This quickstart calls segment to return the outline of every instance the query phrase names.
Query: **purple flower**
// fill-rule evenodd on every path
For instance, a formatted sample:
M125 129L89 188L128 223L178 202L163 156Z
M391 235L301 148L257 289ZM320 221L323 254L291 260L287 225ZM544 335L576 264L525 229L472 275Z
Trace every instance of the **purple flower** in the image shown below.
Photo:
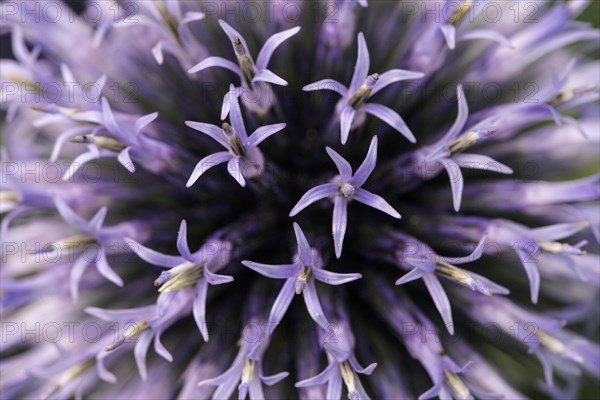
M289 214L291 218L311 204L326 197L333 197L334 208L333 212L332 227L336 257L340 258L347 225L347 204L354 199L373 208L377 209L399 220L400 214L381 197L361 188L375 168L377 156L377 138L375 135L372 140L367 154L363 162L354 174L349 163L330 147L326 148L328 154L335 163L339 173L330 183L320 185L311 189L304 194Z
M417 140L400 116L395 112L387 107L377 103L367 102L373 95L392 83L409 79L418 79L424 76L422 73L397 69L390 70L381 74L375 73L368 76L370 61L369 53L363 33L359 32L358 37L358 56L349 88L332 79L324 79L303 87L303 91L324 90L331 90L343 95L336 108L336 115L340 117L341 135L341 143L345 144L351 129L363 124L367 113L371 114L390 125L413 143Z

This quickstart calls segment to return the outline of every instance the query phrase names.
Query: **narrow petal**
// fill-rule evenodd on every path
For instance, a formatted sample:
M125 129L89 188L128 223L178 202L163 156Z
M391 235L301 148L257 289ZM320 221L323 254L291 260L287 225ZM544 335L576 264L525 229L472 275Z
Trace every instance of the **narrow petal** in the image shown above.
M331 79L323 79L305 86L301 89L305 91L329 90L334 91L343 96L346 96L348 90L345 85L335 80Z
M76 260L70 272L70 293L73 300L77 302L78 296L78 289L79 283L83 274L85 270L89 264L89 262L85 254L83 254Z
M129 154L131 147L127 147L120 151L117 157L118 162L130 172L130 173L134 173L136 169L134 164Z
M88 222L74 212L67 204L64 200L57 196L54 197L54 202L58 212L65 222L66 222L70 225L75 227L83 232L88 232L90 228Z
M227 169L230 175L243 187L245 187L246 183L244 178L242 169L240 161L241 161L241 156L235 156L228 161Z
M340 196L336 196L334 202L334 206L332 222L332 232L334 241L335 253L337 258L341 257L343 242L347 226L347 200Z
M354 371L360 374L369 375L371 375L374 370L377 366L377 363L372 363L370 364L366 367L362 367L354 355L351 355L348 360Z
M340 116L341 136L341 144L345 144L348 138L349 134L356 111L354 108L348 106L343 109Z
M280 123L278 124L268 125L257 128L250 136L248 139L248 147L256 147L266 139L276 133L280 131L286 127L286 123Z
M111 133L120 137L122 136L119 128L111 108L108 100L103 96L101 100L102 106L103 124Z
M441 260L451 264L463 264L475 261L481 257L485 248L487 242L488 236L484 235L480 240L477 245L473 252L467 256L463 257L440 257Z
M227 69L235 73L239 76L241 76L241 71L239 66L235 63L224 58L220 57L208 57L188 70L189 74L195 73L211 67L219 67Z
M448 48L451 50L455 49L456 43L456 30L454 26L450 24L445 23L445 24L440 25L440 29L446 41Z
M229 145L221 127L211 124L192 121L185 121L185 124L189 127L205 134L210 137L221 145L226 149L229 150Z
M215 166L229 161L233 157L227 152L217 152L206 157L199 161L195 167L186 185L188 188L192 186L204 172L211 168Z
M196 290L193 306L193 312L194 318L203 338L206 343L209 339L209 335L205 318L206 314L206 301L207 295L208 283L206 279L200 279L197 285Z
M454 329L451 309L449 300L442 286L437 277L432 274L425 274L423 277L424 282L446 326L450 334L454 334Z
M312 272L315 278L320 281L327 284L336 286L357 280L363 277L360 273L337 273L325 270L321 268L313 268Z
M100 209L93 217L89 222L89 228L91 232L97 232L102 226L107 213L107 207L105 206Z
M334 150L329 147L326 147L326 151L330 157L334 162L341 176L341 180L345 182L350 180L352 176L352 169L349 163L338 153Z
M298 224L294 221L293 226L296 238L297 246L297 252L301 262L306 266L310 266L314 265L314 258L309 244L303 232Z
M157 64L162 65L164 61L163 53L162 49L163 43L163 41L159 41L152 49L152 54Z
M454 139L460 134L463 129L468 117L469 112L467 103L465 95L463 90L462 85L458 84L457 89L458 114L456 119L450 130L447 133L442 140L442 142L446 142Z
M329 323L325 317L324 312L321 306L316 290L315 284L313 279L309 279L303 291L302 291L305 303L308 311L312 319L320 326L327 331Z
M137 367L141 377L144 382L147 378L147 374L146 359L149 346L153 337L153 333L149 330L144 330L140 335L137 340L136 344L134 348L134 355L136 362Z
M539 240L554 241L563 239L571 236L580 231L584 229L588 226L588 222L581 222L577 223L566 223L556 224L538 228L534 228L529 230L529 235L534 239Z
M460 208L461 201L464 184L462 173L460 169L459 165L450 159L440 159L439 161L441 162L448 173L452 191L453 199L453 203L455 211L458 212Z
M533 304L537 304L538 299L539 295L540 281L540 274L538 268L538 261L536 257L538 250L537 248L532 251L528 248L518 246L517 251L518 256L527 274L530 285L530 290L531 300Z
M124 284L121 278L116 274L107 261L105 251L101 248L99 251L98 258L96 261L97 268L101 275L121 288Z
M371 141L369 149L367 154L364 160L360 166L357 170L353 177L352 182L355 187L361 187L366 181L374 169L376 165L377 157L377 149L378 141L377 136L374 136Z
M402 285L412 281L414 281L418 279L420 279L426 274L419 268L414 268L395 282L396 285Z
M399 132L412 143L416 143L416 139L411 131L401 117L394 111L382 105L374 103L368 103L362 107L367 112L381 120Z
M349 92L353 93L361 86L367 77L370 65L370 58L369 53L365 39L363 33L359 32L357 37L358 45L358 53L354 71L351 83L349 87Z
M252 79L252 83L259 82L265 82L277 85L283 86L287 86L288 82L271 71L267 69L263 69L258 71Z
M73 176L78 169L84 164L92 160L100 158L100 152L96 151L88 151L78 156L74 159L72 163L70 163L68 168L62 178L63 181L69 181Z
M207 281L212 285L219 285L231 282L235 279L234 278L228 275L223 275L217 274L211 271L208 267L208 262L205 266L204 270L204 274Z
M233 45L234 40L236 37L239 38L242 44L246 51L247 56L253 61L251 54L250 54L248 46L243 36L236 30L223 20L219 19L219 24L229 38L231 44Z
M299 388L302 387L307 387L324 384L328 382L333 374L339 367L337 362L331 362L324 370L317 375L313 377L295 383L295 387Z
M296 277L291 277L286 280L275 301L271 309L270 314L268 320L269 326L278 325L283 318L294 296L295 292L295 285Z
M50 158L49 162L55 162L58 158L65 142L67 142L71 137L82 134L90 130L90 126L77 126L67 130L59 135L55 141Z
M178 250L183 257L188 261L193 262L193 258L189 249L187 238L187 225L185 219L181 221L177 239L177 246Z
M506 37L498 32L491 30L484 29L480 30L476 29L473 29L459 35L456 41L460 41L476 39L486 39L494 41L502 45L511 48L515 48Z
M149 263L158 266L167 268L171 268L176 266L185 262L185 258L178 256L173 256L160 253L154 250L148 248L144 246L132 239L126 238L125 240L126 244L130 247L133 252L137 254L140 258Z
M255 375L249 383L249 394L250 400L259 400L266 399L263 389L262 384L258 376ZM238 400L246 400L246 394L243 390L243 383L238 387L239 393Z
M326 398L329 399L342 399L342 392L343 388L342 379L339 372L339 369L336 369L336 372L332 374L332 376L328 383L327 387Z
M277 279L286 279L291 277L295 277L299 271L299 266L295 264L273 265L257 263L255 262L245 260L240 262L245 266L257 272L266 277Z
M154 343L154 348L157 354L158 354L166 360L170 362L174 361L173 360L173 357L170 352L166 349L162 343L161 338L161 336L162 332L158 332L155 334Z
M425 76L425 74L421 72L412 71L399 69L393 69L386 72L380 75L371 92L370 97L391 84L400 81L414 79L419 79Z
M282 44L285 41L296 34L301 30L299 26L278 33L271 36L269 38L265 43L257 56L256 65L257 69L265 69L268 65L272 55L276 48Z
M512 174L513 170L509 167L499 162L488 156L476 154L461 153L461 154L452 155L452 159L460 166L466 168L475 169L479 169L494 172L505 174Z
M325 184L319 185L307 191L301 198L291 211L289 215L291 218L297 214L305 208L313 203L326 197L335 195L337 192L338 185L334 183L329 183Z
M265 384L268 386L271 386L279 382L289 376L289 372L283 372L269 376L260 376L260 380Z
M159 114L158 112L154 112L143 116L136 120L135 125L135 133L140 134L144 128L158 118Z
M397 219L401 218L400 214L391 206L388 202L378 195L372 193L361 188L355 189L354 199L359 202L381 211Z
M205 18L205 14L201 12L187 11L189 12L186 12L182 19L180 21L180 25L184 25L197 21L202 20Z
M236 131L240 139L244 144L248 142L248 137L238 100L238 93L234 85L230 84L229 92L226 95L227 102L229 103L229 112L231 124Z

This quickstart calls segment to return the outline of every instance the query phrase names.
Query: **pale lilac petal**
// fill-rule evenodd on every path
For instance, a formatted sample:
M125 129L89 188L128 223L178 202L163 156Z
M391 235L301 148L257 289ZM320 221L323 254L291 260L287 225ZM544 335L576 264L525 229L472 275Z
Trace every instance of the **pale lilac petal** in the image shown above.
M271 386L278 383L279 382L289 376L289 372L283 372L269 376L260 376L260 380L265 384L268 386Z
M454 329L451 309L449 300L442 286L437 277L431 274L424 274L423 280L445 324L450 334L454 334Z
M371 375L374 370L377 366L377 363L372 363L370 364L366 367L362 367L354 355L351 355L348 360L354 371L360 374L369 375Z
M480 258L481 258L484 249L487 242L488 236L484 235L480 240L477 245L473 252L467 256L461 257L439 257L441 260L451 264L463 264L467 263L472 262Z
M276 133L280 131L286 127L286 123L278 123L280 124L275 124L263 126L258 128L252 133L248 139L248 147L256 147L266 139Z
M356 111L354 108L348 106L343 109L340 116L341 138L341 144L345 144L348 138L349 134Z
M423 400L430 399L435 397L439 394L442 387L443 380L439 379L441 380L436 381L432 387L418 397L418 400Z
M440 29L446 41L448 48L451 50L455 49L456 43L456 30L454 26L448 23L440 25Z
M204 172L211 168L215 166L229 161L233 157L227 152L217 152L206 157L199 161L195 167L187 183L186 182L186 187L191 187L199 178Z
M334 206L332 222L332 232L334 241L335 253L337 258L341 257L343 242L347 226L347 200L340 196L336 196L334 202Z
M62 63L60 65L61 76L64 82L67 83L77 83L77 79L76 81L73 74L71 70L66 64Z
M363 7L368 7L368 1L366 0L358 0L359 5L361 5Z
M364 82L367 77L369 69L370 63L370 58L369 53L365 39L363 33L359 32L357 37L358 45L358 52L357 59L351 83L349 87L349 92L354 93Z
M229 104L229 111L231 123L232 126L236 131L240 139L244 144L248 142L248 137L238 100L238 94L236 89L234 85L230 84L229 92L226 95L226 100Z
M342 379L340 375L339 369L338 367L332 375L328 382L326 396L327 399L342 399Z
M177 248L181 255L188 261L193 262L193 258L189 249L187 238L187 225L185 220L181 220L180 227L178 234L177 241Z
M319 301L315 286L313 279L309 279L306 284L302 292L307 309L308 312L313 320L320 326L327 331L329 323L324 315L324 312Z
M313 203L326 197L335 195L338 190L338 185L334 183L328 183L326 184L319 185L307 191L298 202L294 207L289 214L290 217L293 217L305 208Z
M271 309L270 314L268 320L269 326L278 325L283 318L295 294L295 287L296 277L291 277L286 280L275 301Z
M436 268L436 263L428 257L415 258L409 256L404 259L405 263L409 265L419 269L424 272L433 273Z
M252 79L252 83L261 82L265 82L277 85L283 86L287 86L288 82L271 71L267 69L263 69L258 71Z
M230 40L231 44L233 45L234 40L236 37L239 38L242 44L246 51L247 56L253 61L252 57L249 51L249 48L245 40L241 34L227 23L223 20L219 19L219 24L226 34Z
M297 275L300 267L296 264L273 265L257 263L255 262L245 260L241 262L245 266L257 272L266 277L277 279L286 279Z
M152 303L152 305L127 309L122 309L112 310L93 307L86 307L84 311L88 314L104 321L113 322L131 322L139 320L139 319L148 318L153 315L156 309L156 305Z
M571 236L580 231L584 229L588 226L588 222L580 222L576 223L566 223L556 224L538 228L534 228L529 230L529 235L534 239L539 240L554 241L563 239Z
M187 11L189 12L186 12L182 19L180 21L180 25L184 25L197 21L202 20L205 18L205 14L201 12Z
M85 254L83 254L77 259L71 269L70 274L70 293L73 300L77 302L78 296L78 286L82 276L89 263Z
M183 263L186 261L183 257L163 254L156 251L148 248L144 246L132 239L126 238L125 240L126 244L130 247L133 252L137 254L140 258L149 263L158 266L166 268L171 268Z
M173 360L173 357L169 351L165 348L161 341L161 336L162 332L158 332L155 334L154 343L154 348L157 354L158 354L166 360L170 362L174 361Z
M461 154L452 155L452 159L460 166L466 168L474 169L478 169L505 174L512 174L513 170L509 167L499 162L488 156L476 154L461 153Z
M282 44L282 43L296 34L301 30L299 26L278 33L271 36L269 38L265 43L259 53L256 62L256 66L259 70L267 68L272 55L276 48Z
M297 253L302 264L306 266L310 266L314 265L314 257L309 244L303 232L298 224L295 221L293 224L297 245Z
M442 140L442 142L446 142L454 139L460 134L464 127L468 117L469 112L468 107L467 101L463 90L462 85L458 84L457 89L458 114L456 119L451 128L446 134Z
M377 136L374 136L371 141L367 154L364 160L360 166L357 170L353 177L352 182L355 187L361 187L366 181L374 169L376 165L377 157L377 149L378 141Z
M334 150L329 147L326 147L326 151L330 157L334 162L340 174L341 181L346 182L350 180L352 176L352 169L349 163L338 153Z
M163 43L163 41L159 41L152 49L152 54L157 64L162 65L164 61L163 53L162 49Z
M72 226L76 227L78 229L83 232L88 232L90 229L88 222L74 212L67 204L64 200L57 196L54 197L54 202L57 210L65 222Z
M411 131L401 117L396 112L385 106L375 103L366 103L362 108L368 113L376 117L390 126L400 133L412 143L416 143L416 139Z
M206 301L207 295L208 283L206 279L200 279L197 285L194 299L193 308L193 312L194 318L203 338L206 343L209 339L209 335L205 318L206 314Z
M385 200L380 196L367 191L361 188L355 189L354 198L357 201L376 209L381 211L397 219L401 218L400 214Z
M149 346L153 337L153 332L150 330L144 330L139 336L135 345L134 350L134 355L137 367L141 377L144 382L147 378L147 372L146 359Z
M98 375L101 379L105 381L113 384L117 382L117 377L107 369L104 361L106 357L107 357L112 353L105 351L101 351L96 357L96 364Z
M510 290L490 280L485 277L470 271L468 272L475 280L479 281L478 285L481 285L491 293L493 294L506 295L510 294Z
M425 74L421 72L398 69L393 69L383 73L379 75L379 78L375 84L371 92L370 97L391 84L399 81L415 79L419 79L425 76Z
M334 91L343 96L347 95L348 90L345 85L335 80L331 79L323 79L305 86L301 90L305 91L329 90Z
M420 279L425 275L425 272L423 271L419 268L414 268L399 279L394 283L397 285L402 285L415 280Z
M127 147L120 151L117 157L118 162L124 167L131 173L134 173L136 169L134 164L131 159L129 152L130 152L131 147Z
M241 156L235 156L228 161L227 169L230 175L243 187L245 187L246 183L242 173L241 160Z
M102 248L100 248L96 262L97 269L100 273L104 277L112 282L116 285L120 287L124 284L122 280L114 271L109 264L106 258L105 250Z
M229 150L229 145L221 127L211 124L192 121L185 121L185 124L189 127L205 134L220 144L225 148Z
M255 376L250 380L248 390L249 388L249 394L250 400L261 400L266 399L263 389L262 384L258 376ZM238 387L239 391L238 400L246 400L246 393L243 387L243 383Z
M439 161L441 162L448 173L452 191L454 209L458 212L460 208L461 201L464 184L464 180L459 165L450 159L440 159Z
M231 61L221 57L208 57L187 71L190 74L198 72L203 70L207 68L215 67L219 67L227 69L235 73L241 77L241 71L239 66L235 63Z
M82 134L90 130L90 126L77 126L67 130L59 135L56 140L49 160L54 163L57 160L60 153L65 142L67 142L71 137Z
M111 108L108 100L103 96L101 100L102 106L103 124L109 132L120 137L122 136L119 128Z
M331 378L335 371L337 371L339 367L337 362L331 362L324 370L317 375L313 377L295 383L295 387L307 387L311 386L320 385L328 382Z
M502 45L511 48L515 48L506 37L498 32L491 30L484 29L480 30L473 29L459 35L456 41L460 41L476 39L486 39L494 41Z
M100 209L93 217L89 222L89 230L92 232L97 232L102 226L107 213L107 207L105 206Z
M343 284L357 280L363 277L360 273L337 273L325 270L321 268L313 268L312 272L315 278L320 281L329 285L335 285L335 286Z
M83 153L75 158L71 164L69 165L68 169L65 173L62 178L63 181L67 181L71 179L77 170L84 164L92 160L100 158L101 154L96 148L96 152L91 150L87 152Z
M212 285L219 285L231 282L235 279L234 278L228 275L223 275L217 274L211 271L208 267L208 263L207 263L204 268L204 275L207 281Z
M536 257L537 252L537 248L532 251L528 248L524 248L518 245L517 250L518 256L526 272L530 285L530 290L531 300L533 304L537 303L539 295L540 281L540 274L538 268L538 261Z
M159 116L159 112L155 112L143 116L137 119L135 123L135 133L140 134L144 128L155 120Z

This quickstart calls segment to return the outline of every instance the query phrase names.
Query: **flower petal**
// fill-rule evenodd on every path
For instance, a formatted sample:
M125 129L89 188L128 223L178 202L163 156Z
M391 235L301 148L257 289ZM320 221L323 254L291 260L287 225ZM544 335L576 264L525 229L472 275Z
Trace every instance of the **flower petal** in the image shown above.
M350 180L352 176L352 169L349 163L338 153L334 150L329 147L326 147L326 151L335 164L340 174L342 182L346 182Z
M451 264L462 264L472 262L481 258L484 249L487 242L488 236L484 235L480 240L477 245L473 252L467 256L461 257L439 257L441 260Z
M355 187L361 187L366 181L374 169L376 165L377 157L377 149L378 141L377 136L374 136L371 141L367 154L364 160L357 170L353 177L352 182Z
M299 267L297 264L293 264L273 265L258 263L250 261L245 260L240 262L245 266L259 273L264 276L275 279L286 279L297 275L299 271Z
M268 321L269 326L274 326L279 324L283 318L295 294L295 287L296 277L294 276L286 280L275 301L271 309Z
M239 93L233 84L230 84L229 90L225 97L224 104L226 101L229 105L229 114L232 127L234 128L243 144L247 143L248 137L238 100ZM222 118L223 116L223 110L222 112Z
M297 251L299 258L303 265L308 266L314 265L314 257L309 244L303 232L298 224L294 221L293 226L296 238L297 246Z
M366 103L362 108L368 113L373 115L387 124L399 132L412 143L416 143L416 139L411 131L401 117L394 111L382 105L375 103Z
M131 173L134 173L136 169L134 164L131 159L129 152L130 152L131 147L127 147L122 150L119 153L117 157L118 162L124 167Z
M308 91L329 90L334 91L343 96L347 95L348 90L345 85L335 80L331 79L323 79L305 86L301 89L304 91Z
M459 211L461 202L463 189L464 185L464 180L459 165L452 160L447 158L445 159L441 159L439 160L443 165L447 172L448 173L452 191L454 209L457 213Z
M155 120L159 116L159 112L155 112L143 116L137 119L135 123L135 130L136 134L140 134L144 128Z
M457 37L457 41L460 41L476 39L486 39L494 41L502 45L511 48L515 48L506 37L498 32L493 30L485 29L473 29L461 34Z
M268 386L271 386L279 382L289 376L289 372L283 372L269 376L260 376L260 380L265 384Z
M462 86L463 85L458 84L457 89L458 113L456 119L451 128L446 134L441 141L441 142L445 143L456 138L460 134L464 127L468 117L469 113L468 105L466 99Z
M446 23L440 25L440 29L446 41L448 48L451 50L455 49L456 43L456 30L454 26L450 24Z
M258 128L252 133L248 139L248 147L256 147L266 139L276 133L280 131L286 127L286 123L278 123L280 124L275 124L263 126Z
M334 361L329 363L327 367L317 375L313 377L295 383L295 387L299 388L302 387L308 387L322 384L327 383L338 369L339 368L338 363Z
M343 109L340 116L341 138L341 144L345 144L348 138L349 134L356 111L354 108L348 106Z
M206 314L206 302L208 286L208 281L205 279L200 279L197 285L194 299L193 308L193 312L194 318L203 338L206 343L209 339L209 335L205 318Z
M211 124L192 121L185 121L185 124L189 127L205 134L220 144L229 151L229 145L221 127Z
M478 169L505 174L512 174L513 170L509 167L499 162L488 156L483 155L475 154L460 153L452 156L452 160L453 160L460 166L466 168L474 169Z
M337 273L325 270L321 268L313 268L311 271L316 279L326 284L335 286L343 284L357 280L363 277L360 273Z
M241 156L235 156L228 161L227 169L230 175L243 187L245 187L246 183L244 178L242 169L241 164Z
M300 27L298 26L293 28L280 32L269 37L258 54L256 62L256 66L259 70L267 68L272 55L276 48L282 44L282 43L296 34L300 31Z
M189 249L187 238L187 225L185 219L181 221L177 239L177 248L181 255L188 261L193 262L193 258Z
M263 69L258 71L252 79L252 83L259 82L265 82L277 85L283 86L287 86L288 82L271 71L267 69Z
M518 245L517 250L518 256L527 274L530 285L530 290L531 300L533 304L537 304L538 299L539 295L540 281L540 274L538 268L538 261L536 255L538 251L537 245L533 252L528 248L526 248Z
M418 268L419 267L413 269L407 273L395 282L396 285L402 285L415 280L420 279L425 275L425 272Z
M247 56L253 61L251 54L250 54L248 46L243 36L236 30L223 20L219 18L219 24L229 38L233 47L234 40L237 36L241 42L246 51Z
M85 254L83 254L77 259L71 269L70 274L70 293L73 300L77 302L78 296L78 288L80 280L85 270L89 264L89 262Z
M231 61L221 57L216 57L212 56L205 59L191 68L187 72L190 74L198 72L203 70L207 68L215 67L219 67L227 69L235 73L241 77L241 71L239 66L235 63Z
M149 263L158 266L166 268L171 268L176 266L185 262L184 258L179 256L175 256L163 254L142 245L136 241L127 237L125 240L126 244L130 247L133 252L137 254L140 258Z
M107 260L105 250L102 248L100 248L96 262L96 266L101 275L121 288L124 284L122 280L114 271L109 264Z
M54 202L57 210L65 222L83 232L88 232L90 229L88 222L81 217L72 210L67 204L64 200L57 196L54 197Z
M400 214L391 206L388 202L378 195L372 193L361 188L355 189L354 198L357 201L376 209L381 211L397 219L401 218Z
M290 218L294 216L311 204L326 197L336 195L339 186L335 183L328 183L326 184L319 185L309 190L305 193L294 207L289 214Z
M398 69L394 69L385 72L380 75L371 92L370 97L391 84L400 81L414 79L419 79L425 76L425 74L421 72Z
M440 314L450 334L454 334L454 329L451 309L449 300L442 286L437 277L432 274L424 274L423 280L434 302L436 307Z
M191 187L205 171L215 166L229 161L233 157L227 152L218 152L205 157L199 161L195 167L189 179L186 184L186 187Z
M324 312L321 306L316 290L315 284L313 279L309 279L306 284L302 292L307 309L312 319L320 326L327 331L329 323L324 315Z
M332 232L334 241L335 253L337 258L341 257L343 242L347 226L347 205L348 201L344 198L340 196L336 196L334 202L334 206L332 222Z
M566 223L556 224L538 228L534 228L529 230L529 234L532 238L537 240L554 241L563 239L571 236L580 231L584 229L588 226L588 222L580 222L576 223Z
M369 53L365 39L363 33L359 32L357 37L358 45L358 53L354 71L351 83L349 87L349 92L353 93L363 84L367 77L370 65L370 58Z
M135 345L134 350L134 354L138 370L143 381L147 380L147 371L146 362L147 352L153 337L153 332L150 330L144 330L139 336Z

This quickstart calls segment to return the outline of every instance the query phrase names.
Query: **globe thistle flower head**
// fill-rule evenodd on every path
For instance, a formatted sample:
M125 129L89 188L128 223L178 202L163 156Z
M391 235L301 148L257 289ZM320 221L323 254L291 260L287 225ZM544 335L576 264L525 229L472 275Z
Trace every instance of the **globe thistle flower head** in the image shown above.
M581 19L589 0L515 2L334 0L329 2L155 1L84 2L70 6L59 0L24 2L7 0L0 4L2 52L0 63L0 259L0 398L282 399L451 399L594 398L600 383L599 309L600 180L599 32Z

